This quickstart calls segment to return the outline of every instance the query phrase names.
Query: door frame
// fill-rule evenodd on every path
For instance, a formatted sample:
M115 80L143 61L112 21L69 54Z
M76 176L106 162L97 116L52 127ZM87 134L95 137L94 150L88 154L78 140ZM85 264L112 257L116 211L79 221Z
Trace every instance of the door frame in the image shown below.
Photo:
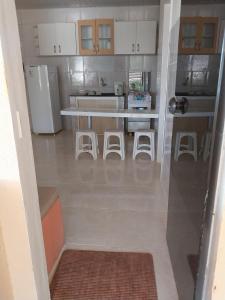
M1 231L1 239L4 244L5 258L8 269L8 274L2 274L9 282L9 286L14 297L18 299L50 300L47 272L41 226L41 220L38 202L37 181L36 179L27 105L19 36L15 4L13 0L2 0L0 3L0 11L1 15L0 22L0 71L1 79L4 84L4 93L0 94L1 105L0 112L4 118L0 119L1 129L1 142L4 142L4 147L0 147L0 157L8 159L8 165L12 169L6 169L6 165L4 160L0 160L0 167L5 167L6 174L11 177L0 177L0 190L3 201L0 201ZM216 263L217 271L219 267L219 262L224 258L220 256L223 249L219 248L220 243L214 247L218 255ZM214 282L219 282L223 275L215 271L214 278ZM223 231L221 231L219 237L219 243L224 239ZM222 157L221 163L225 164L225 157ZM12 229L12 221L15 226Z
M0 206L0 229L1 251L0 261L6 268L7 272L0 270L1 281L5 286L1 291L1 295L4 299L43 300L50 300L48 277L44 247L39 203L30 128L26 96L19 34L15 3L14 0L1 0L0 5L0 120L0 138L1 142L0 153L0 193L1 197Z

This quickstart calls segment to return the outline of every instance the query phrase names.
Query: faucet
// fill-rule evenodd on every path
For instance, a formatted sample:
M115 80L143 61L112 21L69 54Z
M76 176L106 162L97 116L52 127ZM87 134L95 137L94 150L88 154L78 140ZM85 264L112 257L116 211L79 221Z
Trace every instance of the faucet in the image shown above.
M99 83L101 87L104 87L108 85L105 83L103 76L102 78L101 76L100 81Z

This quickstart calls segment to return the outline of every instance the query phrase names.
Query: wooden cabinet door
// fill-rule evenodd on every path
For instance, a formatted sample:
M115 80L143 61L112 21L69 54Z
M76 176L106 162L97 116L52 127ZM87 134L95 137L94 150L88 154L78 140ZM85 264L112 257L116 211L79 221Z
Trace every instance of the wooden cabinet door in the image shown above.
M199 53L199 41L201 34L200 22L200 18L198 17L183 17L185 18L181 18L180 27L179 48L179 52L183 54L192 54Z
M82 55L96 55L96 24L95 20L79 20L78 23L79 44L79 54Z
M115 54L136 54L136 40L137 22L135 21L117 21L119 22L115 22Z
M38 24L38 29L39 47L40 55L57 55L57 40L56 29L55 24Z
M113 19L97 19L96 22L96 44L97 54L100 55L113 55L114 53L114 23Z
M138 21L137 24L137 30L136 49L136 53L139 54L155 54L156 50L156 29L157 25L156 21Z
M201 30L201 35L199 41L199 48L201 53L204 54L213 54L217 52L217 45L218 25L218 18L214 17L208 17L210 18L203 17L205 18L201 18L200 22Z
M55 25L56 29L57 39L57 47L58 55L76 55L76 35L75 24L73 23L56 23Z
M217 46L218 24L218 18L214 17L186 17L182 18L181 17L180 31L179 48L179 52L183 54L213 54L217 52Z

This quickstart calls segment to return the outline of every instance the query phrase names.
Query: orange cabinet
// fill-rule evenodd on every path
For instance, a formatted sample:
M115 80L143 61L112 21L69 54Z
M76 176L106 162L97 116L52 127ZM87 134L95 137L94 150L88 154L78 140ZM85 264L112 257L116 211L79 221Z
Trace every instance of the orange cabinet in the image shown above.
M184 54L213 54L217 52L217 46L218 24L218 18L214 17L182 17L181 20L180 26L179 49L179 53Z
M114 21L111 19L98 19L96 20L82 20L78 21L79 44L79 55L114 55Z

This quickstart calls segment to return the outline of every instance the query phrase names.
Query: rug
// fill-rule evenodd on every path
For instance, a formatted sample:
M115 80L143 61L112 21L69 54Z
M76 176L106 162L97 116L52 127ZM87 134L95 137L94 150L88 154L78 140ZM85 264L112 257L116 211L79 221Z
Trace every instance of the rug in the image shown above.
M188 261L192 274L194 280L196 283L198 268L199 256L197 255L191 254L189 255L188 256Z
M151 254L139 253L111 252L89 251L66 250L63 254L51 284L50 288L52 300L157 300L157 294L155 276L154 271L153 258Z

